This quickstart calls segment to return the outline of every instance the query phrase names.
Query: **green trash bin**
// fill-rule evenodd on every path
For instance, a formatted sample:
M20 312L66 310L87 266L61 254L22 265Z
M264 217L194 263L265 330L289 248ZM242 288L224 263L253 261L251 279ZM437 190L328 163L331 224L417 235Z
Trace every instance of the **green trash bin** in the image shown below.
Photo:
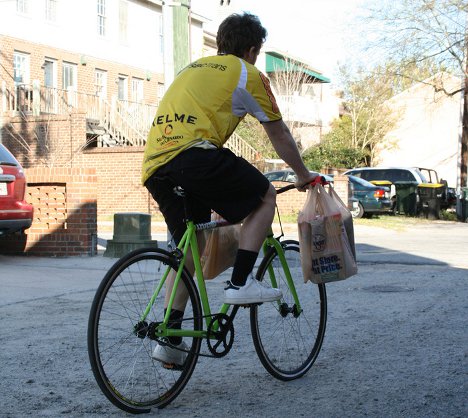
M463 222L468 222L468 187L462 187L460 191L460 193L457 197L457 214L458 220L462 221Z
M439 183L431 184L433 183L422 183L418 185L418 189L419 203L418 208L419 216L424 218L433 220L440 218L440 205L444 189L444 185Z
M396 204L395 209L396 213L405 215L410 216L416 216L417 212L417 201L418 203L417 195L418 183L415 182L405 181L394 182L396 197Z

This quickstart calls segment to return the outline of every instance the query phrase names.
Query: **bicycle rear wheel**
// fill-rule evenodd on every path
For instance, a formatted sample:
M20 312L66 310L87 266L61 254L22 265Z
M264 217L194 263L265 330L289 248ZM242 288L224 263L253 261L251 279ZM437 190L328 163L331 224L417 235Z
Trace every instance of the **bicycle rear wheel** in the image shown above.
M160 250L148 249L140 249L129 254L116 262L103 279L96 293L91 309L88 326L88 353L94 376L102 391L112 403L123 410L133 413L149 412L152 407L164 407L180 393L188 381L196 365L201 342L199 338L183 338L190 351L182 370L165 369L162 364L151 357L157 342L146 336L136 336L135 328L168 266L177 271L177 260L168 253ZM202 329L201 305L196 287L188 272L184 271L181 278L188 290L189 298L184 316L183 328L197 330ZM147 324L163 320L165 285L154 303L146 320Z
M271 248L262 261L257 272L257 279L271 284L269 269L271 269L279 287L283 292L283 298L279 301L252 306L250 317L253 342L260 361L269 373L280 380L291 380L301 377L311 368L317 357L321 348L325 332L327 313L327 302L325 284L317 285L308 282L304 283L300 259L299 245L297 241L284 241L282 244L302 310L297 316L294 309L295 304L286 280L285 273L275 249Z

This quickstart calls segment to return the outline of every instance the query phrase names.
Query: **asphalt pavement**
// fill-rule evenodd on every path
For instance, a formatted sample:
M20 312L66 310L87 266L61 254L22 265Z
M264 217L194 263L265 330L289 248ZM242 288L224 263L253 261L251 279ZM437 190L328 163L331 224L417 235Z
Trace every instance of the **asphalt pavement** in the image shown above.
M267 374L256 357L247 331L240 329L236 348L216 368L206 369L206 362L200 362L189 385L175 402L156 414L171 417L220 417L238 415L245 417L315 416L326 417L402 417L468 417L467 397L468 389L468 339L466 328L468 309L468 224L452 222L422 222L399 230L359 225L354 226L359 274L353 278L327 286L329 311L326 338L318 360L309 373L297 382L280 383ZM101 256L109 234L100 234L100 255L93 257L48 258L25 256L0 256L0 365L0 417L45 416L124 416L104 398L96 385L87 360L86 343L87 318L94 293L101 279L116 259ZM208 284L221 293L227 272ZM154 236L163 245L165 233ZM294 227L287 234L295 236Z

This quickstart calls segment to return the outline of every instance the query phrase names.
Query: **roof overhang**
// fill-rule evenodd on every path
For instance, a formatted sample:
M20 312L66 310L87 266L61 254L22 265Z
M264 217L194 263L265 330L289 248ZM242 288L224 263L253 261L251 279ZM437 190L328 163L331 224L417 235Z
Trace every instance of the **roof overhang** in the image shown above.
M295 71L300 72L312 78L316 81L324 83L329 83L332 81L316 70L312 68L307 64L300 61L277 52L271 51L265 51L265 58L266 59L265 66L265 71L268 73L280 72L285 71Z

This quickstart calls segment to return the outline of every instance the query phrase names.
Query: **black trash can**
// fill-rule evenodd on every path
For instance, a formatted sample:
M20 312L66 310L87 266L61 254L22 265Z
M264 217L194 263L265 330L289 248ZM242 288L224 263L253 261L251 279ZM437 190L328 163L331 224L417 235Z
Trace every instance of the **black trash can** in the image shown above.
M443 184L421 183L418 187L418 191L419 201L418 210L419 216L424 218L433 220L440 218L440 207L444 186Z
M395 209L396 213L405 215L410 216L416 216L417 212L417 206L418 198L417 193L418 187L418 183L414 182L406 181L399 181L394 183L395 187L396 197L396 204Z
M463 222L468 222L468 187L462 187L460 191L460 193L457 197L457 214L458 220L462 221Z

